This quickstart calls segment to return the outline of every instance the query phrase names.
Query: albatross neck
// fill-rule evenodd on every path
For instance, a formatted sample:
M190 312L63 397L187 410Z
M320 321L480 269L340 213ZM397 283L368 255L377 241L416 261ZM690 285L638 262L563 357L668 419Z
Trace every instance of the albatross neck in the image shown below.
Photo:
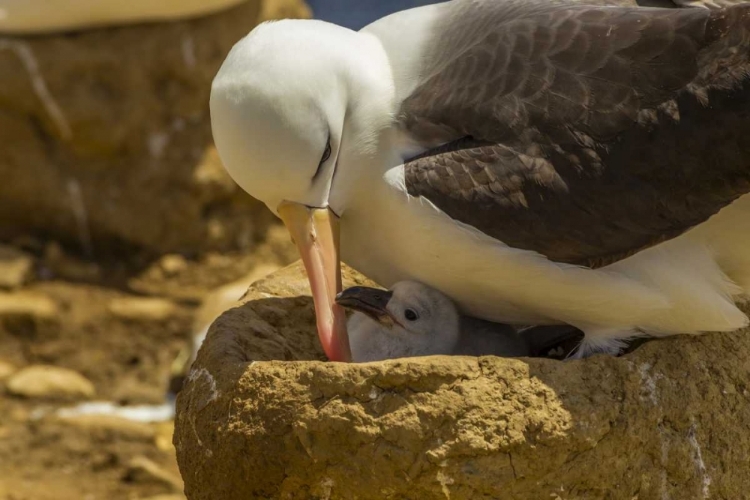
M401 103L397 99L390 60L380 40L369 33L356 32L356 42L347 47L346 96L346 115L343 126L341 148L331 186L329 201L332 207L347 207L357 203L368 190L388 169L398 163L394 151L398 150L398 135L394 118Z

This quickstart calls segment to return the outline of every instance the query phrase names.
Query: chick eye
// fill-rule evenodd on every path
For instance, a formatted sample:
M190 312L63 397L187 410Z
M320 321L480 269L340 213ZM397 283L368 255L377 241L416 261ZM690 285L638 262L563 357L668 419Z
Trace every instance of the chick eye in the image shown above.
M419 317L419 316L414 310L410 309L406 309L404 313L405 318L409 321L416 321Z

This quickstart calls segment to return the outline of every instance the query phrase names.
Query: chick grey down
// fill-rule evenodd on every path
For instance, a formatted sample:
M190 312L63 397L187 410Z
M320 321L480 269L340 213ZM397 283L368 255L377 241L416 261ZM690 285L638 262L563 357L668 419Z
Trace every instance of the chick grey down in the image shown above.
M504 357L520 357L541 355L550 346L573 334L573 328L539 329L526 329L523 334L510 325L495 323L461 315L453 302L446 296L435 289L416 281L399 281L389 291L367 287L351 287L338 294L335 302L353 312L347 323L353 362L366 362L409 357L436 355L467 355L471 356L494 355Z

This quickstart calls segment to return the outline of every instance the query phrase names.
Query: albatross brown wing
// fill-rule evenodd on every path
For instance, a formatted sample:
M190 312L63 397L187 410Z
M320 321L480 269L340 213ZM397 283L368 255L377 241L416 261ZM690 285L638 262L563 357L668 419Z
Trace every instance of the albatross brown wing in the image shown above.
M750 21L750 4L723 9L660 9L550 5L539 1L456 1L445 11L446 17L434 27L437 35L425 60L420 83L403 104L398 117L405 130L424 146L434 148L404 164L407 193L426 198L451 217L513 247L536 251L556 261L595 267L605 265L685 232L750 190Z

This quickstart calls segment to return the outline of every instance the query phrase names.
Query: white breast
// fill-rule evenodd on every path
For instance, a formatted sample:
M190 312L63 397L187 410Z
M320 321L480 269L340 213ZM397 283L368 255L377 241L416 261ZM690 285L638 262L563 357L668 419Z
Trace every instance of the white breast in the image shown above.
M585 331L641 328L655 333L698 332L683 320L689 312L692 325L711 326L710 330L732 330L744 326L748 320L729 297L731 290L703 239L716 236L710 225L693 235L683 236L607 268L594 270L552 262L536 253L511 248L471 227L454 221L425 199L407 196L403 181L403 167L396 167L386 174L387 182L370 182L367 196L362 196L342 219L342 254L345 261L386 287L405 279L419 280L447 294L468 314L492 321L525 324L569 323ZM750 234L750 216L741 221L745 234ZM662 263L666 263L658 279L654 279L653 270ZM685 288L687 282L694 293L678 293ZM731 211L725 216L735 222L738 216ZM718 219L711 224L720 229L725 223ZM746 196L741 205L743 215L747 202Z

